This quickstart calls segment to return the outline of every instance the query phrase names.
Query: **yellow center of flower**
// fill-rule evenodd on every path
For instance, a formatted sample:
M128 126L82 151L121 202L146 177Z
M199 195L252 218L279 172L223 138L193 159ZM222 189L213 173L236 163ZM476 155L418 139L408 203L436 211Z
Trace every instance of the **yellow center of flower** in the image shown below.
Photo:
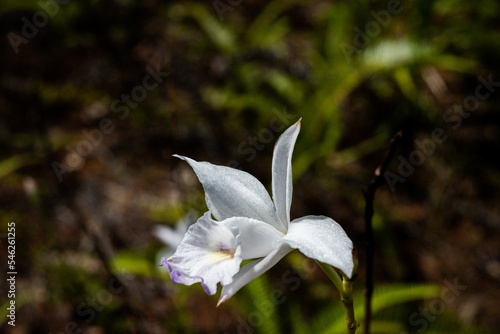
M225 247L223 246L225 245L219 245L211 254L209 259L211 264L217 263L234 258L234 255L236 251L236 249L229 249Z

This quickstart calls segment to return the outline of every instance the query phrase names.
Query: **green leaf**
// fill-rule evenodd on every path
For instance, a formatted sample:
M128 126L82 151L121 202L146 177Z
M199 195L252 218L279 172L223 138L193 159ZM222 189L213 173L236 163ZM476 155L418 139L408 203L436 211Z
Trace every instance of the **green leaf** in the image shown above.
M231 53L236 47L236 37L230 29L220 23L213 14L214 13L208 11L205 6L194 3L185 4L186 8L185 15L190 15L196 20L203 31L218 49L224 52Z
M247 306L250 311L246 313L255 315L252 319L254 323L249 323L254 327L258 327L257 332L267 334L280 333L280 323L277 310L278 310L278 305L277 300L273 299L273 295L271 291L271 287L265 275L262 275L250 283L245 288L245 290L248 295Z
M415 42L405 39L399 39L395 40L384 40L370 48L367 48L361 57L361 62L364 67L382 69L392 69L404 65L408 65L430 59L435 56L436 50L431 45L421 42Z
M22 155L17 155L6 159L0 162L0 178L1 178L10 174L22 167L33 163L33 156L29 154L20 154Z
M413 284L409 285L397 284L392 285L382 285L375 288L372 300L372 314L374 315L383 310L389 307L406 303L412 301L421 300L429 298L433 298L439 296L440 290L439 286L432 284ZM345 331L345 314L342 303L339 302L334 305L321 312L313 322L312 332L317 333L340 333ZM353 298L356 320L358 324L362 323L364 316L364 297L362 293L358 291Z
M271 1L261 12L259 16L255 19L247 30L246 35L250 45L260 47L266 47L270 45L270 43L277 42L289 31L288 24L286 19L278 19L279 15L292 6L297 0L295 1Z
M136 275L144 276L148 276L152 274L154 268L151 263L151 262L139 256L138 252L126 251L122 251L115 254L114 258L112 260L110 265L113 271L117 273L128 273Z
M309 326L307 325L302 316L299 305L295 304L290 304L289 309L290 309L289 318L292 328L292 333L295 334L307 334L311 333Z

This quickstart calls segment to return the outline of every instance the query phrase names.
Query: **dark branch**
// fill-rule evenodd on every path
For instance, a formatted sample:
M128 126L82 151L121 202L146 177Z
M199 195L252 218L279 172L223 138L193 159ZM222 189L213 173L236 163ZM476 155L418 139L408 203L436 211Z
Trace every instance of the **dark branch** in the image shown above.
M392 138L389 152L381 164L376 169L373 176L368 185L363 191L365 199L365 228L366 264L365 297L365 314L364 325L365 329L364 333L369 334L370 332L371 310L371 300L373 292L373 261L374 251L373 236L372 219L374 212L374 208L373 208L375 193L378 187L384 183L384 174L397 149L402 137L402 131L398 131Z

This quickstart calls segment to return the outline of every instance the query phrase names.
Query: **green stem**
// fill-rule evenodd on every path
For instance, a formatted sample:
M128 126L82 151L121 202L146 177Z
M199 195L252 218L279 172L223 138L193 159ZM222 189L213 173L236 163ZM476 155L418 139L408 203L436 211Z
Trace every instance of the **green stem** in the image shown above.
M355 318L352 295L353 289L353 280L349 279L344 275L342 279L332 266L326 264L319 261L316 261L321 269L325 272L337 289L338 290L345 308L346 316L347 334L355 334L357 329L357 324Z
M344 292L344 296L342 299L344 306L346 314L346 318L347 332L349 334L355 334L357 329L357 324L355 318L353 303L352 293L353 287L353 281L348 279L344 278L343 283Z
M330 279L337 289L342 297L343 297L343 286L342 281L340 277L337 273L332 266L316 260L316 261L319 266L325 273Z

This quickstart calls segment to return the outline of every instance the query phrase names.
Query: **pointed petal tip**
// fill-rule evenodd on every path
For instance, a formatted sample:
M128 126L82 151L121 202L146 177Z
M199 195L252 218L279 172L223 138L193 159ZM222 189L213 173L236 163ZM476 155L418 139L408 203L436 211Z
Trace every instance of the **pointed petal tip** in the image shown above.
M218 307L227 301L227 298L221 296L216 306L217 307Z

